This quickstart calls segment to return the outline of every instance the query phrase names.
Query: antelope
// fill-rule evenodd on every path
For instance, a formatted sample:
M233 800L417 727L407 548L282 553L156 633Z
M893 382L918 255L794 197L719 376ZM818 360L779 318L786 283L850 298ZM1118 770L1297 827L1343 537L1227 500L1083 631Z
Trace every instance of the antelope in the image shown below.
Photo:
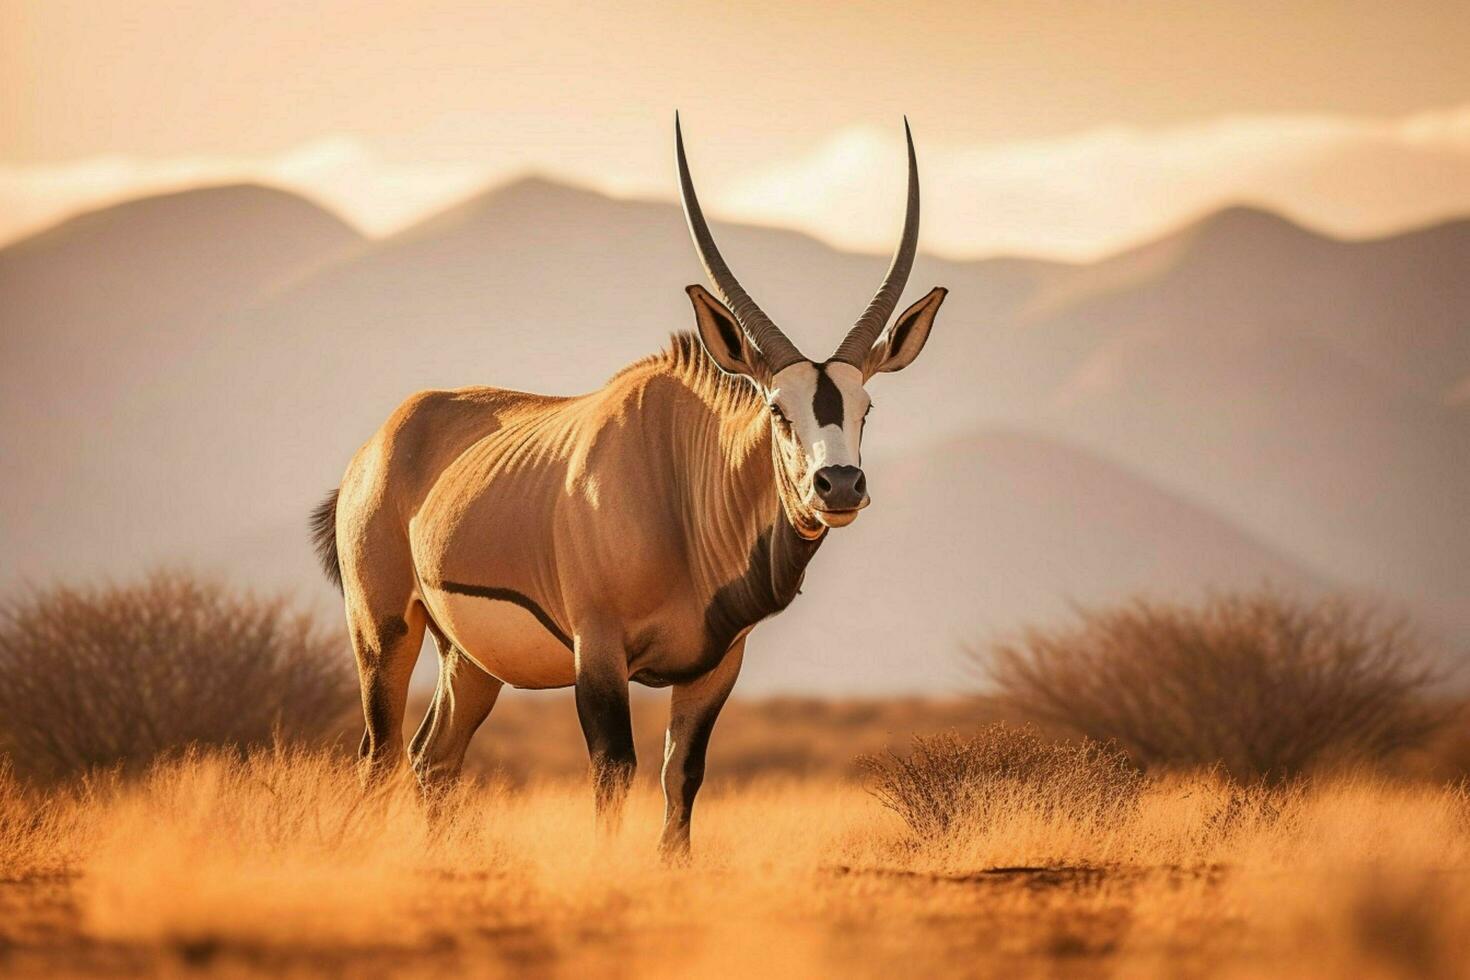
M907 121L907 206L901 239L879 290L829 359L808 360L741 287L716 245L694 191L676 114L676 159L684 212L694 245L718 298L699 285L687 286L697 330L675 334L665 351L628 366L597 391L571 398L484 387L428 391L409 397L352 459L340 484L311 516L314 541L327 574L341 589L360 678L365 727L359 752L365 780L376 780L401 765L406 695L425 629L437 643L440 673L431 706L408 746L410 767L426 791L457 777L470 739L489 714L503 686L539 689L572 686L590 760L596 813L602 826L617 826L636 763L629 711L629 682L672 689L662 773L666 812L659 846L666 856L688 856L691 817L712 729L740 671L749 631L790 604L828 530L850 525L870 502L859 449L871 401L864 385L876 374L906 368L923 349L946 290L936 287L885 328L906 284L917 249L920 201L916 159Z

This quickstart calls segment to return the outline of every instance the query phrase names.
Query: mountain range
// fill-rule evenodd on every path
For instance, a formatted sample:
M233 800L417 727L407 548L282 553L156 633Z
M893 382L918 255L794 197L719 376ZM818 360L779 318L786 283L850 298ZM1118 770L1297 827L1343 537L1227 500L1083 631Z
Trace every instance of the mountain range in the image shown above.
M1022 624L1064 616L1068 602L1110 602L1139 592L1172 597L1269 580L1306 591L1348 589L1406 608L1453 646L1470 637L1470 281L1470 222L1452 222L1371 241L1335 241L1256 208L1231 207L1125 252L1085 266L1016 257L956 263L922 255L910 281L912 297L938 283L952 290L924 357L906 373L876 378L865 448L875 505L817 555L800 603L756 633L747 667L748 689L829 691L944 690L970 682L955 651ZM102 208L0 250L0 449L8 471L0 493L0 584L129 574L157 563L191 563L256 587L292 589L323 605L330 599L305 545L304 514L338 480L349 456L403 397L420 388L488 384L564 393L588 390L692 321L682 286L702 279L676 205L617 199L533 177L491 190L389 239L367 240L311 201L253 185L207 188ZM751 293L811 357L823 358L872 295L887 258L839 252L799 233L718 224L721 247Z

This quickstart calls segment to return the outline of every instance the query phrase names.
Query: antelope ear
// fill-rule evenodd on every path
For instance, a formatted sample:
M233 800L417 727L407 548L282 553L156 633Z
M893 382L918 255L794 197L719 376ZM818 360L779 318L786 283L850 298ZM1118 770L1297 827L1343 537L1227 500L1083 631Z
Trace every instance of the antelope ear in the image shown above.
M765 363L759 351L749 340L730 310L701 285L691 285L685 288L695 310L698 335L702 345L719 367L728 373L742 375L758 381L766 376Z
M913 304L900 315L872 347L864 365L864 377L870 377L876 373L898 371L912 363L924 347L939 308L947 294L947 288L936 287L925 296Z

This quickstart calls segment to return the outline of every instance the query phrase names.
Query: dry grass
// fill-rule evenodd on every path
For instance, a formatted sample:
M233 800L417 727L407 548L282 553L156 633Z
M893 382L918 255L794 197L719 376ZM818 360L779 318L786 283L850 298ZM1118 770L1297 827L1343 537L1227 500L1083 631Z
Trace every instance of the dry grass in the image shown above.
M891 974L1318 976L1450 976L1460 971L1470 944L1470 801L1461 789L1346 776L1313 785L1243 789L1215 775L1140 780L1133 802L1100 815L1087 807L1058 806L1043 782L1020 780L986 819L919 834L856 784L820 777L714 785L700 801L693 866L668 869L653 859L661 801L649 787L635 790L623 833L607 839L593 827L589 793L580 781L463 784L432 821L406 786L363 798L347 759L283 748L249 755L196 755L162 764L140 781L105 779L48 795L0 780L0 970L11 974L177 972L396 975L457 971L496 975L878 975Z
M351 756L355 723L333 749L261 743L268 725L235 705L260 698L260 683L294 687L292 650L341 653L281 609L156 579L149 592L52 594L30 620L12 606L7 640L21 684L0 697L17 762L48 758L29 739L93 732L139 749L53 759L53 772L111 758L117 767L50 785L0 770L0 975L27 976L203 973L208 975L823 976L837 975L1458 976L1470 952L1470 796L1460 783L1424 777L1463 769L1463 731L1447 727L1417 766L1392 779L1365 769L1245 786L1218 771L1143 775L1101 742L1069 742L1011 725L995 701L732 701L719 725L695 822L695 860L669 868L655 858L662 804L655 783L665 703L640 697L633 706L642 767L621 832L611 837L594 828L583 743L569 694L509 695L473 747L469 778L426 809L408 779L364 795ZM1413 672L1381 674L1330 657L1295 675L1305 718L1365 718L1347 678L1406 681L1404 704L1420 710ZM1142 725L1159 648L1137 633L1116 640L1133 658L1134 722ZM1228 658L1191 658L1175 643L1179 675L1218 693ZM1251 738L1272 733L1225 700L1178 738L1185 741L1235 718ZM331 712L312 712L310 698L341 694L309 661L299 732L315 733ZM69 656L93 667L107 649L138 675L57 669ZM1158 701L1159 726L1186 726L1185 702ZM1245 685L1253 697L1274 698L1264 674Z

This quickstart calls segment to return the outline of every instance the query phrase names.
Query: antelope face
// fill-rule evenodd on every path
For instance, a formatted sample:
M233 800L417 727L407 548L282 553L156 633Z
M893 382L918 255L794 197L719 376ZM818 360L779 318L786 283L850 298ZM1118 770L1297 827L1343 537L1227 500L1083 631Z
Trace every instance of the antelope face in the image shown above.
M861 367L835 357L819 364L802 357L772 372L766 356L750 342L729 310L700 286L690 286L687 290L694 305L699 338L721 369L745 376L761 390L767 403L780 485L794 495L801 511L828 528L848 526L871 501L861 463L861 447L866 421L874 403L865 386L873 374L900 370L912 362L923 348L946 290L938 288L906 310L868 350Z
M796 510L806 526L846 527L871 502L861 464L861 443L865 420L872 404L865 387L872 375L906 368L921 352L946 291L937 287L905 311L885 329L906 284L917 249L919 218L919 186L913 141L905 119L908 160L908 193L903 233L887 275L869 305L831 357L820 363L807 359L746 293L718 251L695 195L676 114L676 156L686 217L699 257L724 303L698 285L686 288L695 310L699 336L707 352L723 370L747 377L761 389L769 407L781 489L789 511Z
M778 458L785 467L787 485L797 488L806 507L827 527L846 527L871 500L861 465L861 442L864 423L871 405L860 370L840 362L815 363L803 361L783 369L773 379L767 397Z

